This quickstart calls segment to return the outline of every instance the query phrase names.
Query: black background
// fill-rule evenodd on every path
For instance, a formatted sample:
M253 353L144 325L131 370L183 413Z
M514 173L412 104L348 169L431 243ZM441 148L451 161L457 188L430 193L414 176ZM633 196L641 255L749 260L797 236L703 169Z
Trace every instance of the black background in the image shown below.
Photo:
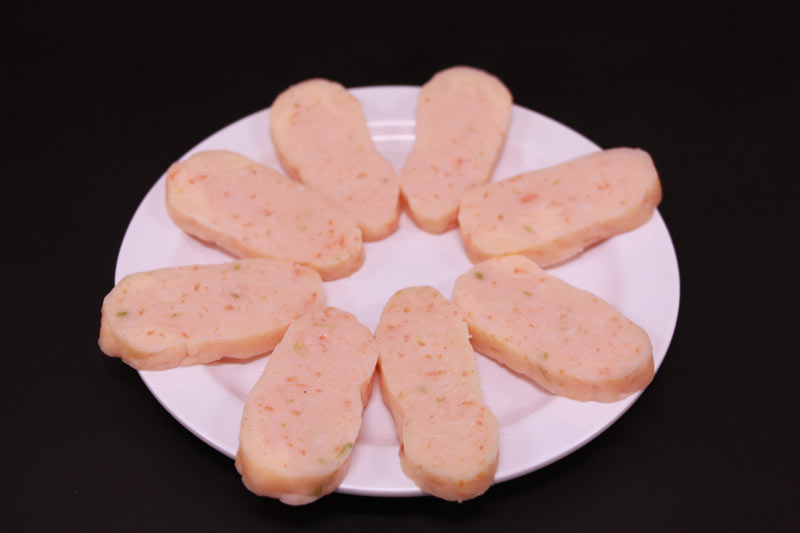
M4 431L3 520L15 531L282 531L308 527L370 531L523 529L534 531L798 531L798 421L797 284L793 250L797 243L798 65L797 4L759 4L758 8L631 10L562 6L559 10L459 4L453 13L436 4L380 3L364 8L265 5L257 12L235 7L173 7L140 3L92 9L31 3L4 13L3 179L5 248L2 362ZM388 499L332 494L307 507L293 508L249 494L229 460L191 435L158 404L132 369L100 352L97 346L101 299L112 288L116 256L127 224L144 195L169 164L206 136L237 119L265 107L288 85L312 77L328 77L348 86L424 83L435 71L457 64L475 65L499 76L512 91L516 103L557 119L604 147L638 146L650 151L660 172L665 197L660 209L673 238L681 272L681 308L674 340L655 380L629 412L589 445L547 468L496 486L478 499L457 505L432 498Z

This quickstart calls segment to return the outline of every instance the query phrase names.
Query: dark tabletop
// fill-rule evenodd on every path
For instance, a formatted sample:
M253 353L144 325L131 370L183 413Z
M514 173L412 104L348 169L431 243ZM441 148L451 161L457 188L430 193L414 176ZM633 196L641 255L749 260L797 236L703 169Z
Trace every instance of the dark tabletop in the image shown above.
M5 13L3 116L7 290L3 290L3 403L10 422L1 443L5 462L3 515L14 531L282 531L305 527L362 531L481 530L580 531L798 531L798 356L796 267L792 260L798 232L798 39L793 33L800 11L786 3L744 10L663 10L652 14L610 8L519 11L491 3L447 13L434 5L386 4L358 11L296 3L293 10L268 7L257 13L226 6L173 8L140 4L92 9L29 5ZM482 497L458 505L428 497L391 499L332 494L309 506L293 508L251 495L243 486L231 460L197 439L160 406L133 369L101 353L97 345L101 301L114 284L115 261L125 229L139 202L169 164L214 131L269 104L288 85L312 77L327 77L348 86L422 84L435 72L460 63L494 72L510 88L516 103L557 119L603 147L638 146L651 152L660 173L665 196L659 209L671 233L681 271L681 305L676 332L661 369L643 395L617 423L583 448L544 469L495 486Z

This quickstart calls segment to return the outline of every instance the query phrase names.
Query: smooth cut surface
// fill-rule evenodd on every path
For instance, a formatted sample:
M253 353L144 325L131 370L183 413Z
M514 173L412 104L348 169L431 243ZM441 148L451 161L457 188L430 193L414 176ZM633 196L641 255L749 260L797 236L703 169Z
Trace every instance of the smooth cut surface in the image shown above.
M508 132L512 102L511 94L498 78L481 70L469 67L453 67L436 73L421 89L417 106L416 140L400 172L401 191L411 217L420 228L431 233L441 233L456 226L459 202L462 195L468 188L488 181L502 150Z
M469 342L467 324L456 306L431 287L410 287L397 292L384 307L375 335L379 349L380 384L383 397L394 418L401 443L400 457L403 470L423 491L448 500L461 501L475 497L485 492L493 482L498 462L499 446L498 423L493 413L484 402L475 354Z
M351 274L363 264L364 256L361 234L353 218L320 194L270 168L231 151L216 150L197 153L188 159L173 164L167 172L166 187L167 209L173 221L187 233L215 244L237 257L265 257L291 260L311 267L318 271L324 280L337 279Z
M392 164L375 148L359 100L338 83L321 79L313 79L292 86L277 97L270 109L270 132L282 165L290 176L321 192L355 217L366 242L382 239L396 230L399 216L399 182Z
M522 256L514 255L485 260L457 279L454 289L454 300L468 320L472 344L476 350L528 377L547 391L576 400L587 401L615 402L646 387L653 379L654 369L651 343L646 332L594 294L577 288L543 271L532 261Z
M640 226L649 220L661 199L660 181L651 157L643 149L615 148L582 156L551 167L522 174L513 178L475 187L462 196L458 218L461 235L468 255L475 264L490 257L511 254L524 254L543 268L564 261L596 243Z
M249 490L259 495L273 497L291 505L307 504L335 490L345 476L351 452L361 427L363 409L368 400L378 356L377 346L371 332L351 314L334 308L328 308L304 316L291 324L286 334L271 356L263 373L249 394L242 417L236 466Z
M224 358L244 359L272 351L292 320L307 312L324 307L326 298L319 274L312 269L286 261L263 259L250 259L215 265L201 265L167 268L132 274L123 278L105 298L103 302L99 343L102 351L108 355L122 358L128 365L141 370L157 370L207 363Z

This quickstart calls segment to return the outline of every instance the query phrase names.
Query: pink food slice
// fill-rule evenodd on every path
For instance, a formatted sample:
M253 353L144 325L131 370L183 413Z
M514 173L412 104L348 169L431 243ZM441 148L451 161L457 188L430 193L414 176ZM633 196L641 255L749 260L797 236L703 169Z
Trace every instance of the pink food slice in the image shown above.
M484 401L476 364L476 356L470 344L466 323L456 306L431 287L410 287L397 292L384 307L376 333L380 354L379 363L381 388L384 399L394 418L401 443L400 457L403 470L422 490L440 498L457 501L473 498L485 492L493 482L499 455L499 432L496 418Z
M166 195L168 212L175 223L188 234L213 243L237 257L264 257L291 260L311 267L318 271L325 281L350 275L363 264L364 256L361 234L354 218L318 193L268 167L233 152L218 150L197 153L186 160L173 164L167 172Z
M646 387L653 379L654 365L650 340L646 332L594 294L577 288L543 271L532 261L518 254L486 260L455 280L454 300L466 317L475 349L527 377L548 392L577 400L611 402L619 400Z
M488 181L504 145L510 122L512 96L500 80L484 71L469 67L452 67L436 74L423 86L418 99L416 139L400 173L402 195L412 218L421 229L431 233L441 233L456 227L459 202L463 193L471 187Z
M349 313L335 308L327 308L304 316L292 323L283 339L268 360L266 368L248 396L243 413L236 464L246 487L256 494L279 499L286 504L295 505L307 504L335 490L346 474L351 453L361 425L363 409L369 397L378 355L377 347L371 332Z
M650 219L661 198L660 182L651 158L645 151L631 148L616 148L583 156L552 167L530 172L505 180L478 186L465 193L460 202L459 222L462 239L469 258L476 263L491 257L509 254L523 254L543 268L568 259L591 245L642 225Z
M141 370L157 370L212 362L224 357L244 359L271 351L279 341L292 320L310 311L324 307L325 296L319 274L312 269L286 261L265 259L248 259L217 265L201 265L167 268L132 274L123 278L105 298L103 302L99 343L102 350L108 355L122 358L128 365Z
M399 182L391 163L379 153L373 142L359 101L340 84L322 79L313 79L292 86L279 95L270 108L270 132L276 149L283 166L291 177L322 193L355 217L366 241L380 240L397 229L399 214Z

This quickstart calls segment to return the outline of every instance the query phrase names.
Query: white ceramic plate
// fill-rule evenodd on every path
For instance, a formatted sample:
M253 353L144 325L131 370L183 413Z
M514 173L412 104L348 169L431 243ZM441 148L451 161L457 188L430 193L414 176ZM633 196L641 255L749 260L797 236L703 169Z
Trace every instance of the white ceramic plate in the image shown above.
M679 301L679 278L675 253L663 220L657 211L648 223L634 231L614 237L549 272L606 300L647 331L653 344L656 369L661 364L675 328ZM550 464L590 441L623 414L639 395L612 404L578 402L549 394L479 354L478 365L487 402L500 422L500 460L496 478L499 483ZM409 286L432 285L450 299L455 279L471 267L462 247L458 229L436 236L420 231L404 213L397 232L385 240L365 244L366 260L362 268L349 278L325 283L328 304L354 313L362 323L374 331L383 306L396 291ZM232 458L236 454L241 413L249 391L268 361L268 357L245 363L216 364L140 373L152 393L177 420L206 443ZM165 178L163 174L140 204L126 232L118 258L116 282L129 273L163 267L228 261L233 258L186 235L170 220L165 207ZM352 453L350 468L339 492L384 496L409 496L421 493L401 471L395 427L376 386L366 409L362 429ZM508 140L492 179L498 180L597 150L597 146L572 130L536 112L514 106ZM376 148L399 169L413 143L418 87L365 87L351 90L361 101ZM280 167L268 130L269 112L263 109L230 125L195 146L184 156L206 149L229 149L276 168Z

